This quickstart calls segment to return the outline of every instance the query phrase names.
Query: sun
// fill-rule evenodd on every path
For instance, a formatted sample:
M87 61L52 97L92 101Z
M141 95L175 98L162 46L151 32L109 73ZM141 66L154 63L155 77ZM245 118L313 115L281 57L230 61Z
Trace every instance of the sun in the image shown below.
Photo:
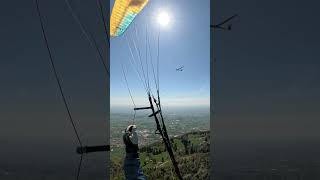
M159 13L157 19L159 24L164 27L168 26L168 25L170 22L170 17L166 11L163 11Z

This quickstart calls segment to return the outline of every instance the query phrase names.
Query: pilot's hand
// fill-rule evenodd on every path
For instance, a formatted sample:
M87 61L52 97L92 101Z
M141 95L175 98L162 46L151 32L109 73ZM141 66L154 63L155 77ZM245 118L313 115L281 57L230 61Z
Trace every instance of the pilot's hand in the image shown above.
M132 143L136 145L138 145L138 135L136 131L137 127L136 129L136 125L129 125L126 129L126 133L130 134L129 135L129 138Z

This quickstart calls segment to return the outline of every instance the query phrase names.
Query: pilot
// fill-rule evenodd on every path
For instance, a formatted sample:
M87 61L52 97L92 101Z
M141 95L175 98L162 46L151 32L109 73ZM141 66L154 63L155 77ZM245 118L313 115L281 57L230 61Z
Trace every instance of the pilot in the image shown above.
M134 125L129 125L125 130L125 132L123 136L123 140L125 145L126 155L124 162L124 169L126 180L146 180L146 179L140 166L139 150L138 145L138 136L136 130L136 126Z

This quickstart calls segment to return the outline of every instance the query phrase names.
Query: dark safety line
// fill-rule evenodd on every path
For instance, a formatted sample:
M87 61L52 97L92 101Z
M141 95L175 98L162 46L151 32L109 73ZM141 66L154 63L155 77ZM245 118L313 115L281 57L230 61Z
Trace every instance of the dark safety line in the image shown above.
M63 91L60 79L59 78L53 59L52 54L50 50L49 45L45 31L43 23L42 18L39 7L39 3L38 0L34 0L36 1L36 7L40 22L43 36L45 41L46 46L49 56L50 63L56 79L60 92L61 96L63 101L69 118L72 125L73 129L75 133L80 146L82 147L82 143L78 132L72 117L68 104ZM82 160L82 156L81 155L80 163L78 167L77 175L77 179L78 179L80 172L81 164Z
M110 36L108 31L107 28L106 22L104 17L106 16L104 16L103 7L101 1L102 0L98 0L98 5L100 9L100 12L101 18L103 22L104 29L107 36L108 45L109 45L108 47L110 48Z
M73 17L80 27L81 31L85 36L89 42L93 49L94 47L98 53L99 57L99 59L103 65L104 68L108 76L110 77L110 72L105 62L104 62L102 54L99 49L96 42L93 37L92 34L85 30L84 26L81 22L77 15L71 6L69 2L69 0L65 0L66 4L67 4L68 8L71 13ZM93 41L95 42L92 42Z

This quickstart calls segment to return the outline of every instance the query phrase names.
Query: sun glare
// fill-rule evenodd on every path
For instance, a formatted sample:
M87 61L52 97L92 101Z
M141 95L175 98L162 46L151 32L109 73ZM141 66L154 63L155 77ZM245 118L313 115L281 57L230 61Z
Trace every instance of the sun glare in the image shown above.
M158 23L162 26L164 26L164 27L168 25L170 21L170 18L167 12L163 11L158 14L158 18L156 19L158 19Z

